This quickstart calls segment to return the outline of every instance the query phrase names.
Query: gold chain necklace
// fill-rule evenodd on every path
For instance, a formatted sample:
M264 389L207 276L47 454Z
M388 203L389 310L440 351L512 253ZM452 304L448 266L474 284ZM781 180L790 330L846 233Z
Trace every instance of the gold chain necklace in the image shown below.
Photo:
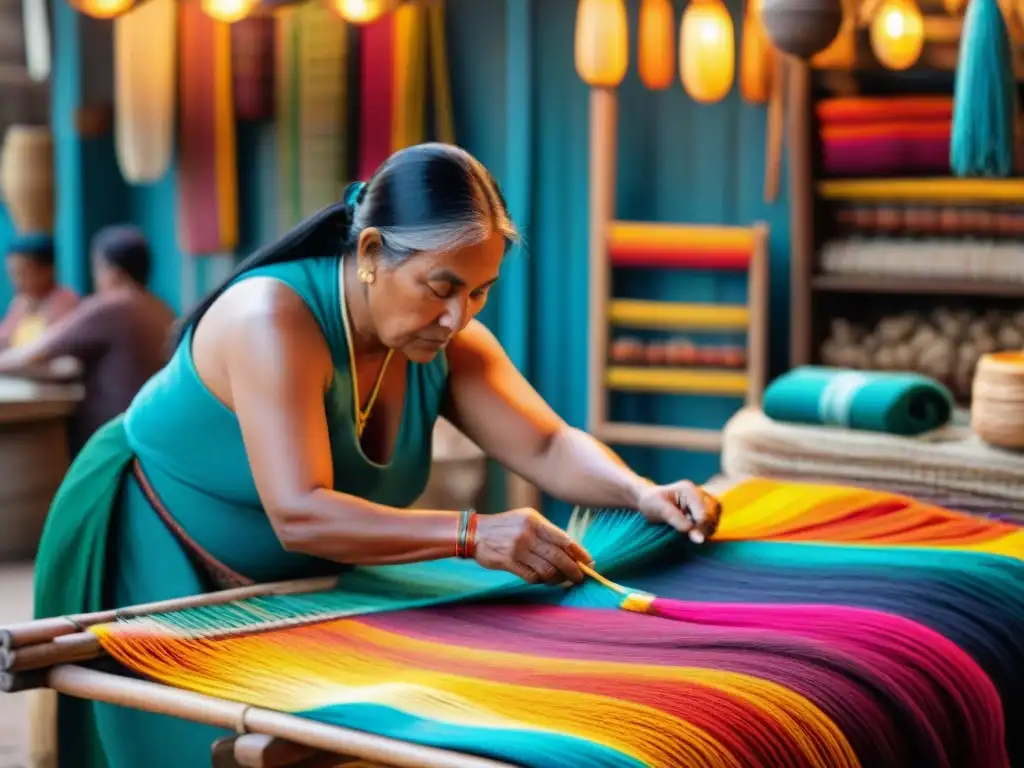
M360 406L359 387L359 380L356 363L353 338L347 306L345 290L345 267L343 262L341 268L341 311L349 355L354 407L355 423L357 438L361 440L363 432L379 393L387 367L395 350L389 349L379 370L367 403L365 407Z

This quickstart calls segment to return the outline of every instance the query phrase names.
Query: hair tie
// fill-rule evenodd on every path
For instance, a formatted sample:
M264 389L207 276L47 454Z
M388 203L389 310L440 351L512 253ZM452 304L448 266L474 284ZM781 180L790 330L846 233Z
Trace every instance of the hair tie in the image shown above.
M343 203L347 206L354 207L361 203L365 196L367 184L361 180L348 185L343 196Z

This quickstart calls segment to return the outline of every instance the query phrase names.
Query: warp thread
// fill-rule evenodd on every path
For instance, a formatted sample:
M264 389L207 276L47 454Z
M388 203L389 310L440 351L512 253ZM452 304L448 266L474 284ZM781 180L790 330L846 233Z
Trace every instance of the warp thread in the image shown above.
M464 599L469 573L443 563L407 568L363 569L341 589L363 591L362 608L370 610L373 593L386 612L324 620L270 630L267 622L303 612L302 599L322 607L353 599L341 593L267 598L259 604L190 611L96 628L105 649L128 667L170 684L334 724L542 768L556 768L568 754L579 764L602 766L762 766L780 768L926 765L946 768L1004 767L1024 757L1021 729L1014 727L1024 714L1024 671L1018 641L1024 630L1024 538L1019 528L946 510L897 495L860 489L751 480L721 495L725 514L715 542L699 548L625 513L578 510L569 528L595 556L599 571L577 588L518 587L474 570L475 578L491 579L472 601ZM419 602L432 595L435 604L400 611L381 597L397 591ZM247 634L216 637L216 627L249 615Z

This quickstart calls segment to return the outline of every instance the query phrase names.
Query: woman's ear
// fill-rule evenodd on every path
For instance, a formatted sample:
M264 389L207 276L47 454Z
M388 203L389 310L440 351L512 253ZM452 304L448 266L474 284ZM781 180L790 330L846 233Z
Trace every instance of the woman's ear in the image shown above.
M381 257L382 241L379 231L373 227L367 227L360 232L357 247L357 256L359 268L373 273L379 265Z

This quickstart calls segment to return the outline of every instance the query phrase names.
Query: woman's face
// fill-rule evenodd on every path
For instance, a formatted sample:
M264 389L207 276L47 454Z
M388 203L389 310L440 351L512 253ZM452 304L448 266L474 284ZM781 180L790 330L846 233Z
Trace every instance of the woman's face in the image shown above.
M374 272L374 281L367 286L369 310L380 340L387 347L401 351L409 360L419 363L429 362L444 348L454 335L463 329L484 308L490 287L497 281L505 250L505 239L496 231L490 238L479 244L445 252L423 252L393 266L372 256L376 249L360 242L360 266ZM374 233L363 233L371 240L378 236Z
M16 291L36 299L42 299L54 289L54 271L52 266L44 264L25 255L18 253L11 253L6 258L6 270L9 278Z

